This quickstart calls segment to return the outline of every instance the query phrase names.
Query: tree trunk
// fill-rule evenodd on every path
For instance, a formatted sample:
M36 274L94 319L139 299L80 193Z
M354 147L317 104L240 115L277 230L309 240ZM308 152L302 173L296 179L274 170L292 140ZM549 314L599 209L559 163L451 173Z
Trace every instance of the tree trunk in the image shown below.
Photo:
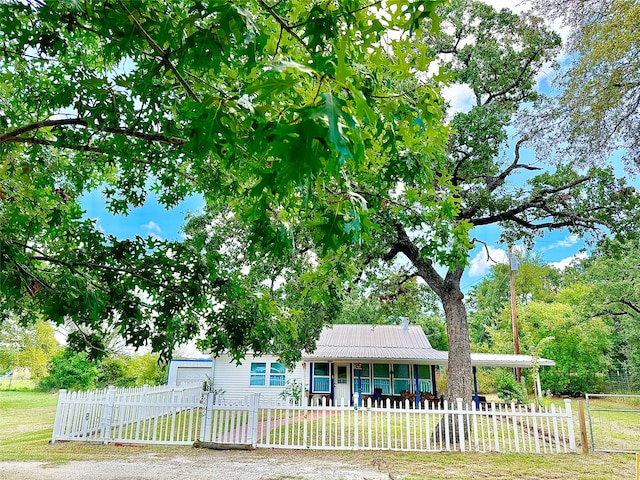
M469 333L466 308L463 302L464 296L461 291L458 283L447 290L441 297L445 313L449 347L447 371L447 384L444 396L450 402L455 402L456 398L462 398L464 403L470 402L472 398L472 389L470 349Z
M444 277L437 271L432 261L423 257L420 250L413 242L401 224L397 223L395 226L398 237L396 242L382 260L389 261L394 259L398 253L402 253L406 256L416 269L418 274L440 298L445 312L449 345L449 351L447 373L447 386L445 392L445 398L450 402L455 402L457 398L462 398L465 403L470 402L472 397L471 365L470 354L470 342L466 308L463 302L464 296L460 287L460 282L464 271L463 267L451 267Z
M446 290L442 291L440 296L445 312L449 347L448 351L447 384L444 395L449 404L449 408L455 408L457 404L456 399L462 397L464 406L471 403L472 395L472 388L470 350L470 344L466 308L463 302L464 296L461 291L459 282L448 283ZM461 442L459 426L455 422L455 414L448 423L449 437L457 443ZM436 427L433 434L435 439L443 435L447 424L444 418ZM465 439L469 438L470 433L467 424L463 423L463 434Z

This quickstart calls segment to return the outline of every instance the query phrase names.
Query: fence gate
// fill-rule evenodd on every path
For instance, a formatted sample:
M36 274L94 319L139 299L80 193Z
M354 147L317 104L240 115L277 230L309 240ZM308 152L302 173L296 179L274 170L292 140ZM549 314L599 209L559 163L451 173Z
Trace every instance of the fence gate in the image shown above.
M257 439L258 419L258 414L260 395L254 394L237 401L230 401L226 400L214 391L207 392L205 413L203 414L200 438L200 443L210 447L231 448L255 448Z
M590 394L585 394L589 429L589 439L592 451L607 452L640 453L640 395Z

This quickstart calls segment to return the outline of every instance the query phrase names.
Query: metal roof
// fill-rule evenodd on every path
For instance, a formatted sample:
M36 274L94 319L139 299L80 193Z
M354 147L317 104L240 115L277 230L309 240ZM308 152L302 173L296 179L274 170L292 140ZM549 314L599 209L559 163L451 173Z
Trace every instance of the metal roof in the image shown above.
M410 326L406 329L401 326L391 325L335 325L324 328L317 343L316 350L312 353L303 353L303 359L308 361L346 359L374 359L427 361L428 360L446 360L446 352L439 351L432 348L425 334L419 326Z
M506 367L533 367L535 362L533 357L529 355L503 354L484 353L471 353L471 361L472 365L477 366ZM555 362L549 359L539 358L538 357L537 362L539 366L554 366Z
M372 360L405 360L420 364L447 365L448 352L433 349L420 326L410 326L406 327L395 325L374 325L352 324L346 325L342 324L324 327L313 353L303 353L303 361ZM473 366L512 367L532 367L534 363L533 357L526 355L475 353L471 353L471 362ZM555 365L554 361L546 359L538 359L538 365L543 366Z

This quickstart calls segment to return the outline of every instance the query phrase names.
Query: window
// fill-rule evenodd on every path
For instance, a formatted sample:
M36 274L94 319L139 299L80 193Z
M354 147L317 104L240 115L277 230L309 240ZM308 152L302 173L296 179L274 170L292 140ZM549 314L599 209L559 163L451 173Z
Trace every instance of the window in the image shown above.
M285 387L285 380L286 370L285 366L279 363L271 363L270 372L269 385L272 386Z
M418 388L421 393L432 393L431 376L431 370L429 365L419 365L418 368L418 384L419 384Z
M313 393L330 393L330 369L328 363L313 363Z
M250 386L261 387L269 386L274 387L284 387L286 383L286 367L280 363L275 362L271 363L263 362L252 362L251 365L250 382ZM268 385L267 382L267 371L269 372L268 381Z
M337 367L337 384L346 384L348 383L347 366L345 365L340 365L338 366Z
M393 367L394 377L393 384L394 394L397 395L404 391L410 391L410 372L409 365L405 364L394 364Z
M391 395L391 384L388 364L373 364L374 384L374 388L381 388L383 395Z
M361 389L359 393L366 394L371 394L371 384L370 373L371 371L370 364L361 364L361 369L359 370L354 367L352 376L353 380L353 391L358 393L358 381L360 376Z
M250 386L266 386L266 362L252 362L251 365Z

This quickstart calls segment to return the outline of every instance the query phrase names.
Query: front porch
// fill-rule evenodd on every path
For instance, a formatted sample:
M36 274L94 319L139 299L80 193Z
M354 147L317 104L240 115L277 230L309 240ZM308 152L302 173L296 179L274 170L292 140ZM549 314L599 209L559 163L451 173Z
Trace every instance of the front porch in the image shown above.
M426 402L435 402L438 397L436 382L436 365L401 362L376 362L357 360L330 361L311 362L307 363L307 381L304 387L307 394L309 404L319 404L324 400L328 404L338 405L343 401L345 405L362 405L369 399L373 402L384 402L389 399L393 404L409 400L412 405L422 405Z

